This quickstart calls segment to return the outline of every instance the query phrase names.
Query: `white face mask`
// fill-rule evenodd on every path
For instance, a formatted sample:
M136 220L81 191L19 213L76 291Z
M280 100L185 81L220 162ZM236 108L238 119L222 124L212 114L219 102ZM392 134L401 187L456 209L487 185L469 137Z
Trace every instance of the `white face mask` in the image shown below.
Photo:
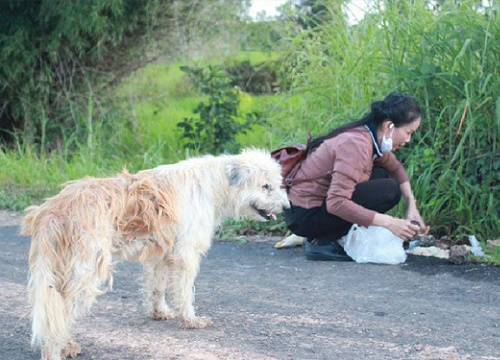
M393 140L392 138L394 130L392 123L390 127L391 128L391 132L389 138L386 137L385 132L382 139L381 146L380 148L381 152L388 152L392 151L393 147Z

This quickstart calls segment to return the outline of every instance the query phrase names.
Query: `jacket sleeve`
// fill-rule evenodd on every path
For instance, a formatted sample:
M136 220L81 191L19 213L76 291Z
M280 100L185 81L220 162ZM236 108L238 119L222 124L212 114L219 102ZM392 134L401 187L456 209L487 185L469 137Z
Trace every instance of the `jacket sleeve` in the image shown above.
M337 141L335 158L332 171L331 182L328 191L326 201L326 205L328 212L352 223L356 223L363 226L369 226L372 222L376 212L363 207L357 204L352 201L352 195L358 183L368 180L372 167L372 143L366 141L366 139L361 137L346 137Z

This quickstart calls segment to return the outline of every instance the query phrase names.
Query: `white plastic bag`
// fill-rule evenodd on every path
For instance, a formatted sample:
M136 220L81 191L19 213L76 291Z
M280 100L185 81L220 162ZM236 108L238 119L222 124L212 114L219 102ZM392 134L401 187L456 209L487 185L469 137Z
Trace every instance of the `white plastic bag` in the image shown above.
M354 224L347 235L343 238L341 244L348 255L355 261L359 263L401 264L406 261L407 255L403 247L403 239L396 236L389 230L383 227L373 226L365 227Z

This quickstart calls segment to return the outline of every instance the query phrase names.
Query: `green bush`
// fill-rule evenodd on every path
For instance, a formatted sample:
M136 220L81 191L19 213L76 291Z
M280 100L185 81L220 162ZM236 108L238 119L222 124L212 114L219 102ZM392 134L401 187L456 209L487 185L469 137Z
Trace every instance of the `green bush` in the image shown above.
M262 124L263 120L258 113L253 112L245 114L240 114L240 89L231 85L231 80L223 68L212 66L205 68L196 68L184 67L182 70L190 74L201 93L208 95L208 100L200 102L193 112L199 114L198 118L186 118L177 124L183 131L182 137L187 140L186 146L201 153L219 154L225 152L234 153L240 151L240 145L236 140L237 135L246 133L254 124Z

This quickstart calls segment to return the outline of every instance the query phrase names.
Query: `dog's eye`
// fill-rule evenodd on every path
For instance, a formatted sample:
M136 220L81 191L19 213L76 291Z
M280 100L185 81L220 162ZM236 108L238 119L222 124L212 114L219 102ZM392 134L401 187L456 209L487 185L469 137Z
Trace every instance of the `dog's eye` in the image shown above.
M270 184L266 184L262 186L263 189L269 191L271 190L271 186Z

